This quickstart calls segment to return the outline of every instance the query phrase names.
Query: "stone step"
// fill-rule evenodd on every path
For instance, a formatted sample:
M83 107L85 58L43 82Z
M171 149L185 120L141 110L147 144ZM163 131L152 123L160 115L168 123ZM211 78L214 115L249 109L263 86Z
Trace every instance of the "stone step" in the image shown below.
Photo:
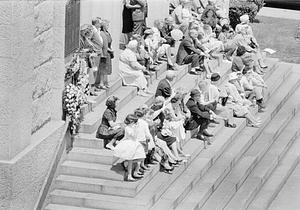
M241 141L235 141L219 159L216 163L210 170L203 178L186 197L184 201L179 205L177 209L199 209L213 192L215 191L217 187L224 178L230 171L236 163L241 156L247 149L252 144L253 140L257 138L264 128L270 121L274 117L273 113L277 113L279 108L281 108L282 104L278 106L274 105L280 101L286 101L285 95L289 89L287 87L285 93L281 94L275 91L275 94L268 103L268 108L267 113L259 114L264 121L263 125L258 130L251 128L247 127L239 134L239 138L245 140ZM276 77L281 78L280 74Z
M105 164L107 165L111 165L118 159L113 157L113 153L111 150L103 149L94 148L96 149L89 148L75 147L68 153L67 158L68 160L85 162L96 163Z
M172 175L164 173L159 173L159 176L155 176L148 181L147 187L143 188L134 198L132 198L121 196L117 196L101 194L77 192L73 191L65 190L55 190L50 193L51 201L52 203L73 205L77 206L81 206L81 204L78 205L79 200L88 199L86 202L88 206L87 207L95 208L114 209L143 209L150 205L152 205L157 196L163 192L159 191L164 191L174 180L178 176L183 172L190 162L189 160L187 163L183 164L178 167L176 167ZM191 139L182 149L187 153L191 154L191 160L196 156L203 146L202 142L195 139ZM134 183L128 183L131 184L136 184ZM126 204L126 207L123 205ZM122 182L118 182L119 184ZM118 192L114 192L117 194Z
M100 104L109 96L115 94L115 93L118 89L122 87L122 79L120 78L114 82L108 90L100 90L102 91L98 92L98 96L88 96L88 99L92 101L96 101L92 105L93 108L97 107ZM167 64L166 62L162 62L159 66L158 64L158 71L152 73L154 74L150 76L150 83L151 83L167 70ZM81 107L82 114L85 115L89 113L90 111L88 105L85 105Z
M104 140L95 138L91 140L87 140L86 144L84 144L86 138L82 136L87 136L86 139L88 139L92 136L89 134L80 134L80 138L79 136L74 143L73 148L68 154L66 159L71 160L83 162L98 163L103 164L110 165L117 161L117 160L118 159L113 157L113 151L109 150L103 148L103 141ZM185 140L183 140L183 144L184 144L195 134L196 130L192 131L187 131ZM220 128L221 130L222 126L221 124L215 128L208 128L209 132L213 133L217 133Z
M273 142L273 140L277 138L282 129L286 126L289 121L294 115L294 100L291 98L288 102L286 107L282 108L278 114L274 119L270 125L266 128L261 135L243 155L242 158L253 157L255 158L251 166L248 170L244 172L246 178L252 170L252 168L256 166ZM241 179L241 181L235 179L231 172L223 181L218 188L207 201L202 208L205 209L224 208L231 199L235 194L240 187L239 183L243 183L245 179ZM234 191L229 186L233 182L237 183ZM293 74L291 79L294 80L299 79L299 75ZM220 195L222 195L227 189L226 197L221 198ZM272 133L267 131L270 130L275 130L278 132ZM281 91L284 91L284 85ZM284 94L288 96L291 93ZM296 82L297 86L300 83ZM290 82L285 84L291 84Z
M249 205L264 183L270 176L273 171L277 166L279 162L291 147L298 136L300 129L297 123L300 119L300 115L298 112L294 119L292 119L287 126L261 160L251 173L247 178L241 187L227 205L225 209L227 210L234 209L246 209Z
M103 101L110 95L120 88L122 87L122 80L123 79L119 78L111 84L110 88L107 90L102 90L98 92L97 91L98 96L88 96L88 100L94 101L95 103L91 106L95 107L101 103ZM86 104L81 107L81 111L83 116L90 112L88 105Z
M46 206L45 209L46 210L96 210L98 209L91 208L87 208L72 206L61 205L55 204L50 204Z
M84 133L91 133L95 132L98 126L100 125L103 112L106 108L105 101L104 99L102 102L93 109L93 112L91 112L86 115L85 115L84 119L81 123L80 129L79 132ZM122 109L125 105L135 97L143 98L147 98L148 100L154 96L145 97L141 97L136 95L137 91L137 88L128 86L125 86L121 87L112 94L116 96L120 99L117 109L118 110ZM186 74L187 70L187 65L183 65L185 66L181 66L181 70L177 73L177 76L174 82L178 81ZM153 83L149 86L149 90L154 91L155 91L159 80L165 77L166 72L163 72L157 80L153 81Z
M60 174L66 175L70 175L83 177L96 178L101 178L111 180L117 180L121 181L123 180L124 172L121 167L121 166L117 165L115 166L102 164L82 162L77 161L65 160L61 165L60 170Z
M300 175L300 164L298 164L295 168L294 170L283 185L277 196L274 199L270 205L268 209L271 210L286 210L284 209L293 210L298 210L300 205L299 193L300 191L300 183L299 179ZM297 154L299 151L299 146L297 149Z
M73 147L89 148L94 149L102 149L104 147L104 143L102 139L100 139L96 138L96 132L95 132L91 134L83 133L81 133L77 134L74 138Z
M163 205L164 207L169 203L168 209L169 208L171 209L176 207L187 194L191 189L193 184L197 182L197 181L202 177L198 175L203 175L205 171L204 172L202 168L195 166L193 177L189 177L189 181L178 179L172 186L162 197L161 201L156 204L154 208L155 209L161 209ZM280 69L266 81L270 88L274 93L274 91L282 82L284 77L290 72L288 71L279 71L282 69ZM225 140L226 144L222 145L223 147L223 151L233 138L226 139L223 136L223 140ZM219 141L222 137L218 137L220 138L215 138ZM197 168L200 171L196 172ZM227 128L225 132L229 132L227 130ZM207 169L204 166L204 170ZM225 135L223 134L223 132L221 136ZM184 177L181 178L184 179Z
M286 182L287 180L298 164L300 160L300 139L298 136L298 138L294 144L287 153L285 157L280 161L278 166L277 167L266 181L258 193L256 194L254 199L250 204L248 208L250 210L262 210L267 209L278 194ZM275 159L271 160L269 160L274 162L277 160ZM266 167L271 165L275 163L271 163L270 165L266 165Z
M166 177L166 174L161 174L160 172L159 176L154 177L151 181L147 186L147 190L143 190L137 195L135 199L143 202L143 203L139 205L143 205L144 207L153 205L153 203L166 188L161 186L167 183L166 182L172 183L172 178L171 181L169 177ZM115 206L119 206L120 209L122 209L122 204L118 203L116 203L112 205ZM106 206L110 206L109 203L105 203L103 200L102 204L105 206L101 206L102 207ZM193 145L189 147L195 150L195 146ZM135 208L136 206L137 205L133 204L132 208ZM157 186L161 187L159 188L161 189L157 189ZM188 150L187 150L184 148L185 151L190 151ZM104 197L108 199L110 198L106 197ZM134 203L136 202L132 201L130 201ZM201 142L200 142L201 144L203 143ZM153 191L152 192L152 193L149 192ZM100 206L96 206L99 207L101 207ZM158 183L159 181L159 185Z

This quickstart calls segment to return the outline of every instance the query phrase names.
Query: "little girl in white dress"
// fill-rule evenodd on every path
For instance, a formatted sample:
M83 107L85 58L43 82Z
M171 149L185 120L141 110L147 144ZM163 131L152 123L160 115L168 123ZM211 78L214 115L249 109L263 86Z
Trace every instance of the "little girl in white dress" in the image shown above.
M128 165L127 169L128 175L124 178L128 181L133 181L137 180L132 177L132 169L133 161L137 162L141 161L146 157L145 152L143 147L140 143L136 138L136 133L138 117L132 114L129 114L124 121L127 126L125 128L125 134L124 138L120 141L114 149L114 156L120 159L116 162L128 161Z

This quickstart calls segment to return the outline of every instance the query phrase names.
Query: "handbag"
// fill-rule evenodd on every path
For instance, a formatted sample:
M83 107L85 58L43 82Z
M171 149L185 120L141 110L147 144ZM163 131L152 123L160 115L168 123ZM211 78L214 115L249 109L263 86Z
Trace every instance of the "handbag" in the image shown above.
M144 12L140 9L135 9L132 13L132 20L135 21L143 21L144 19Z
M109 51L110 57L112 60L114 57L114 52L113 51Z

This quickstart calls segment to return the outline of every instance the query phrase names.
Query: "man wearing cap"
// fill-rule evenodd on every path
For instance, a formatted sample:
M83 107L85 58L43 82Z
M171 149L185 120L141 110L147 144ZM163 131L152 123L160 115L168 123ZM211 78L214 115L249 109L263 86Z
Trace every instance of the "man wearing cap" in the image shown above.
M233 119L233 111L228 108L219 104L220 94L220 92L217 86L220 79L221 78L219 74L217 73L213 73L211 76L211 81L208 85L207 89L208 93L208 101L209 101L213 102L211 108L212 106L212 111L213 111L218 115L219 115L224 118L225 122L225 127L235 128L236 126Z
M211 120L215 119L214 118L213 112L206 107L200 104L199 101L201 96L201 92L197 89L193 89L190 94L190 97L186 104L191 113L191 117L186 126L186 130L191 130L196 129L198 126L199 128L196 138L203 141L208 141L208 144L210 144L209 139L206 137L210 137L213 136L206 131L206 130Z
M176 76L174 71L168 70L170 71L167 71L166 77L160 81L158 85L156 90L155 97L161 96L165 98L166 99L170 98L173 92L172 93L172 89L171 84L175 77Z

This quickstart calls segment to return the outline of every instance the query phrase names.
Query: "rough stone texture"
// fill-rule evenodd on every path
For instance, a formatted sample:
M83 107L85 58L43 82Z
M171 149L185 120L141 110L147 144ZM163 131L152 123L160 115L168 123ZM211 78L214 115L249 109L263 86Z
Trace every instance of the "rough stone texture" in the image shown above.
M49 60L51 61L45 63L41 66L37 67L39 68L34 69L34 74L33 91L32 96L33 100L36 100L41 97L45 94L50 91L52 86L55 69L55 67L52 60Z
M32 115L33 113L32 120L32 127L31 132L35 132L38 129L42 127L45 123L47 121L51 118L51 108L52 92L50 91L44 95L39 98L32 103Z
M10 201L10 207L7 206L2 209L9 210L26 210L33 209L39 195L39 192L49 169L51 161L54 157L55 152L64 135L64 128L63 123L59 122L51 123L46 128L39 131L37 133L41 138L37 144L25 151L21 158L10 162L0 162L0 168L5 170L0 171L0 185L6 188L0 188L5 190L1 190L0 199L3 198L0 202Z
M54 19L53 14L53 5L54 1L44 1L36 6L34 9L35 28L35 37L39 35L53 27L53 23Z
M64 66L63 62L65 1L41 0L15 0L13 1L0 1L0 51L0 166L0 210L33 210L44 182L56 149L65 134L62 121L54 121L48 122L51 118L61 120L61 95L64 84ZM37 132L31 134L32 130Z
M11 2L13 1L10 1L6 0L8 1L2 0L4 1L0 1L0 9L1 7L0 14L0 24L4 24L7 25L11 23L12 21L12 4Z
M11 121L9 125L10 127L10 158L12 158L24 149L28 145L30 144L31 128L32 115L31 112L31 103L32 85L32 81L28 80L27 82L18 88L15 88L10 94L14 97L10 97L9 105L10 105L12 110Z
M46 31L35 38L34 39L34 49L35 53L34 60L34 67L36 68L44 63L48 61L52 58L54 50L53 49L53 42L54 44L53 35L53 30L51 29L47 31Z

